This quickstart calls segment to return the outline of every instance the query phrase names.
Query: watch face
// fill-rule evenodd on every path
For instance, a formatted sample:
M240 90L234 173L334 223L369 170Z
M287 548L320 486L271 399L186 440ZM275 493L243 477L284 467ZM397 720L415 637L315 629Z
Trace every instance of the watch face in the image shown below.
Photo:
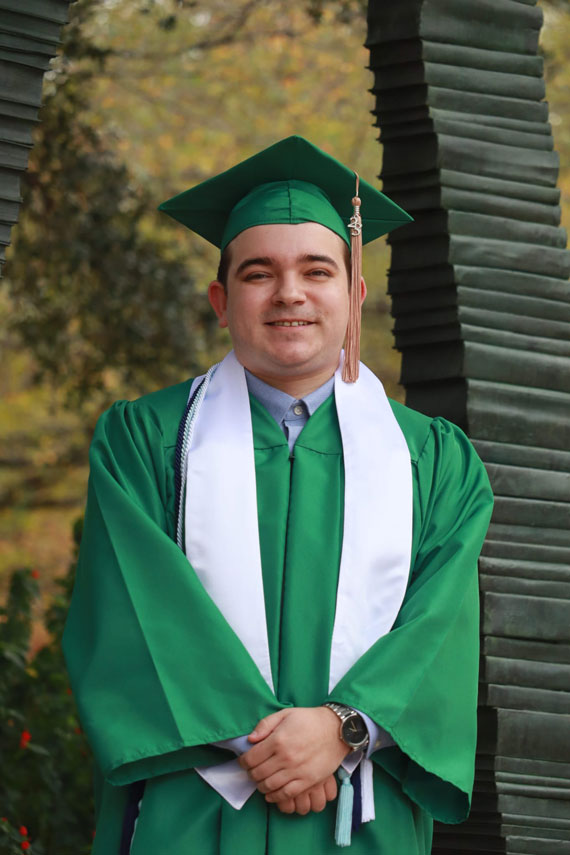
M358 746L366 739L368 732L364 721L360 715L356 714L350 717L342 724L342 738L349 746Z

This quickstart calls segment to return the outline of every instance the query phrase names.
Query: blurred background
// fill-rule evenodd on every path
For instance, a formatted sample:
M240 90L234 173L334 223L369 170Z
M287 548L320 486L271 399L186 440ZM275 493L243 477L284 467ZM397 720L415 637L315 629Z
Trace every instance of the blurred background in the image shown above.
M217 268L217 250L155 211L160 201L201 181L291 133L300 133L376 183L382 156L372 118L371 75L367 70L366 5L362 0L307 0L296 5L282 0L181 0L80 0L70 6L70 22L63 30L63 48L44 81L44 103L23 188L24 201L0 289L0 339L2 350L0 433L0 595L14 569L26 565L35 570L43 601L53 595L53 579L65 571L72 550L71 523L82 511L87 477L86 456L94 424L101 411L117 398L132 398L200 372L228 350L228 339L216 328L205 291ZM550 116L561 161L560 185L563 195L563 225L570 229L570 3L566 0L542 0L545 22L542 35ZM382 240L364 250L364 271L370 294L364 312L363 359L382 378L390 395L402 400L398 353L393 349L389 300L386 294L387 247ZM32 646L38 647L47 635L41 621L35 621Z

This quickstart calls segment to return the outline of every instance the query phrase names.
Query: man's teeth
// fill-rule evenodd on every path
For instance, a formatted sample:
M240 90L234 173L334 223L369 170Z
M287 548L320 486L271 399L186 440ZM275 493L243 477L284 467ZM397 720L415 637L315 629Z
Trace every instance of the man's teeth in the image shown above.
M279 321L275 322L272 322L272 325L285 326L289 327L294 326L300 326L309 325L310 322L302 321Z

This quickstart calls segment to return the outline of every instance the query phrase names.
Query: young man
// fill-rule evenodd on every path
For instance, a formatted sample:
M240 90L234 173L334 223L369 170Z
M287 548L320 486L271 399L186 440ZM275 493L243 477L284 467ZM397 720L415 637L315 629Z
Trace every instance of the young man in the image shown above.
M473 776L478 654L477 560L490 516L492 498L484 469L462 431L442 419L430 419L387 400L380 383L356 358L360 306L366 291L358 269L360 229L364 243L409 220L406 214L364 181L354 201L354 174L304 140L294 136L164 204L163 209L223 249L218 277L208 294L221 325L229 328L234 350L204 377L130 402L118 402L99 420L92 446L89 497L76 586L64 641L75 696L96 759L97 825L94 854L267 855L331 853L350 843L354 855L425 855L431 850L432 818L455 823L467 816Z

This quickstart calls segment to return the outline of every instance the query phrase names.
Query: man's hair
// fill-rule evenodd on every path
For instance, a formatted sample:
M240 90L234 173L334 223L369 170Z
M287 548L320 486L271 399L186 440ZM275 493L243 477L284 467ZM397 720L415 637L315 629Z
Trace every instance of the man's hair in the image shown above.
M223 285L225 291L227 292L227 284L228 272L231 261L231 252L230 247L228 244L221 253L216 279Z
M216 278L223 286L225 291L227 292L228 273L231 262L231 243L224 248L221 254ZM350 288L351 274L351 258L350 249L346 241L341 239L343 244L343 255L348 278L349 286Z

